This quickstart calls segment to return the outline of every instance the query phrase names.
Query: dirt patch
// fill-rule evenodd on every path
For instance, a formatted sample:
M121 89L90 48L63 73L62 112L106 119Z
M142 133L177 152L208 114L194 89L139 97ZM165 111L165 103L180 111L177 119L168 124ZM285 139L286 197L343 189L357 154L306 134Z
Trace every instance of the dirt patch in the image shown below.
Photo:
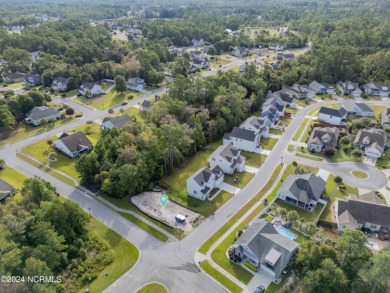
M169 200L164 209L161 205L159 199L162 192L143 192L145 193L131 197L131 202L138 208L143 212L173 228L177 228L182 230L186 232L186 234L190 233L194 229L204 220L204 217L195 212L188 209ZM186 217L185 224L178 223L174 217L179 214Z

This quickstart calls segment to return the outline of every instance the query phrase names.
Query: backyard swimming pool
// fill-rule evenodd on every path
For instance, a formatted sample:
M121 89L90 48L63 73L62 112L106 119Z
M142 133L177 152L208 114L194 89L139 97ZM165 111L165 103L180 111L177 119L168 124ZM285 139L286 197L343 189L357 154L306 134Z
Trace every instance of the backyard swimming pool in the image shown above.
M280 225L277 229L278 233L283 235L288 238L292 240L295 240L297 237L298 236L287 229L281 226Z

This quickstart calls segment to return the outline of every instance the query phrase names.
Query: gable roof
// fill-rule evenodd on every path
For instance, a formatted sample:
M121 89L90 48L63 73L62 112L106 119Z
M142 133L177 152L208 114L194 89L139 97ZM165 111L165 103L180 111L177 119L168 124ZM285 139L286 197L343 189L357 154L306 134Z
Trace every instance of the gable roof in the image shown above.
M13 189L13 186L8 183L5 181L1 179L0 180L0 196L3 193L7 192Z
M229 144L225 144L227 145L222 145L217 148L210 156L213 156L218 155L225 159L226 161L230 162L234 161L232 160L239 155L240 151L231 145Z
M57 85L57 86L61 84L65 86L67 85L68 79L68 78L61 77L58 77L54 78L54 79L52 83L52 85Z
M325 144L335 147L337 146L338 136L339 138L340 131L338 128L334 127L314 127L310 136L307 142L307 144L314 143L322 142L324 138L328 139L329 142Z
M85 135L82 131L80 131L73 134L68 134L64 132L60 137L59 140L67 147L69 151L73 153L81 150L85 147L92 147L92 143L91 142Z
M241 139L253 142L254 141L256 140L256 135L254 131L243 129L238 127L234 127L230 135L230 137L232 137Z
M26 114L26 117L31 119L32 120L40 120L46 117L47 117L59 114L59 112L57 109L46 107L48 106L42 106L38 107L35 107Z
M388 92L390 91L390 85L384 85L373 82L370 82L366 84L364 86L365 90L370 89L379 91Z
M355 103L355 102L351 100L347 100L343 102L342 107L348 111L349 112L354 112L358 107L361 111L368 112L374 112L367 104L363 103Z
M356 222L361 224L368 223L390 227L390 207L383 204L378 204L360 200L356 199L337 199L337 203L338 207L337 210L338 216L342 215L346 210Z
M384 204L383 200L374 192L372 191L361 195L360 196L360 200L376 204Z
M384 130L372 128L363 128L365 129L360 129L354 140L354 144L363 145L367 147L373 147L383 153L386 142L386 134ZM368 141L368 144L363 142Z
M277 192L284 192L289 191L300 201L306 203L312 200L318 201L322 194L325 189L325 182L322 178L311 173L300 175L289 175L280 188Z
M107 121L109 121L116 127L120 127L130 122L130 118L126 115L122 115L114 118L104 118L103 123Z
M340 109L336 109L325 107L321 107L319 113L320 114L321 114L343 118L347 113L346 108L345 110L342 106Z
M92 88L96 85L98 84L95 83L87 82L83 82L80 87L82 89L87 90L85 89L92 90Z

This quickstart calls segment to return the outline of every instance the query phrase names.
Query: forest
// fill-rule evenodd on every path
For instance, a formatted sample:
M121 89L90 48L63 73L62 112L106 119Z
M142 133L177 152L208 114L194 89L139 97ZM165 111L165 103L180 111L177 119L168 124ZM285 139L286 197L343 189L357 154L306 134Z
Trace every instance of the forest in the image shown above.
M109 244L87 229L89 217L76 203L60 198L56 190L50 183L38 178L31 178L26 180L21 191L22 197L21 202L10 201L0 209L0 275L5 276L57 276L61 277L61 282L46 283L22 282L9 283L0 282L0 292L16 292L20 293L29 292L78 292L82 286L93 280L114 258Z

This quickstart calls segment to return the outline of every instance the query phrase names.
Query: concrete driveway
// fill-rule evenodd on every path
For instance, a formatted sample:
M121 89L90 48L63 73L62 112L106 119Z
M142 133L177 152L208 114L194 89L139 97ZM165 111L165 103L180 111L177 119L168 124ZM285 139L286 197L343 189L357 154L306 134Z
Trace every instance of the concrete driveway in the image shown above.
M247 286L250 293L254 292L257 287L261 285L263 285L265 289L266 288L271 284L274 278L274 277L264 270L265 269L260 268L258 272L256 273Z
M228 192L233 194L237 194L241 189L237 187L231 185L225 182L222 182L219 187L221 189Z

